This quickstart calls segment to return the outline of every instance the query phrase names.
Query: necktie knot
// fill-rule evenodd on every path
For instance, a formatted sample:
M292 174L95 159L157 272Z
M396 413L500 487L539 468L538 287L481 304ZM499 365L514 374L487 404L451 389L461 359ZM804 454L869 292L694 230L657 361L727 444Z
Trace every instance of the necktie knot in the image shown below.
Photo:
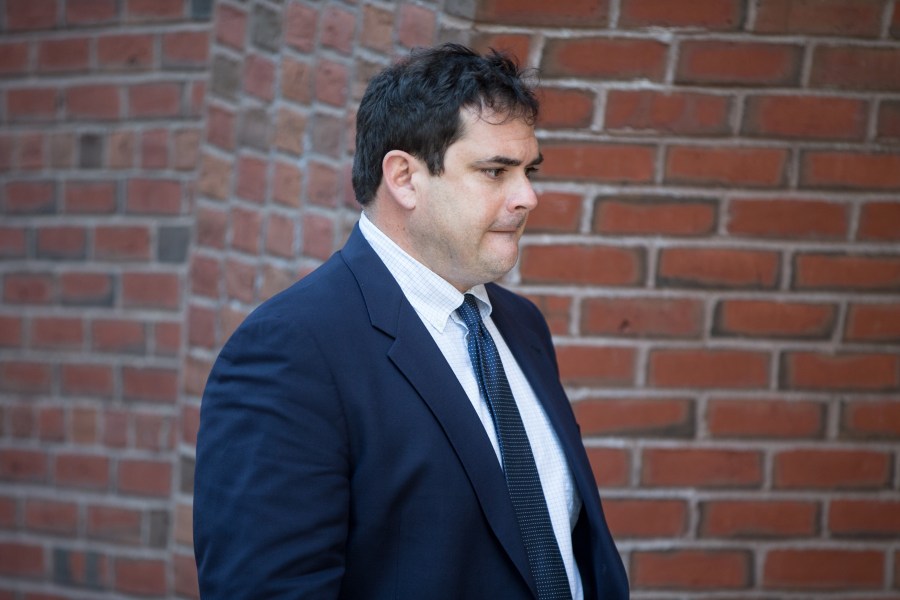
M471 332L477 331L482 322L480 311L475 296L471 294L465 294L464 301L456 311Z

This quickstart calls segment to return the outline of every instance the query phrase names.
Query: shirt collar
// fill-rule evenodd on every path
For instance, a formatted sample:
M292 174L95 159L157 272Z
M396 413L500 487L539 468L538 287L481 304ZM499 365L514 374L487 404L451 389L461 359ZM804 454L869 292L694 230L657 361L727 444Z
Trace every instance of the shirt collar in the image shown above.
M362 212L359 223L360 231L395 279L409 302L424 321L442 334L449 319L462 323L455 311L463 303L464 295L448 282L411 256L384 233ZM482 319L491 314L492 307L484 284L479 284L467 291L478 299Z

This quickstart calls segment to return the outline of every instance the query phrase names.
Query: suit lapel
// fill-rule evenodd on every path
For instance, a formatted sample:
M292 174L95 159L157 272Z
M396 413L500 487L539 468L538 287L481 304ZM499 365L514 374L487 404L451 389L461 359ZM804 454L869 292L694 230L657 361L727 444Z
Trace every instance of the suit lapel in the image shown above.
M467 474L487 520L498 539L524 578L536 594L536 589L528 567L527 558L502 471L497 460L485 460L495 456L493 448L462 387L420 319L385 266L360 233L357 225L340 254L356 278L368 309L372 325L394 339L387 355L426 404L441 426Z

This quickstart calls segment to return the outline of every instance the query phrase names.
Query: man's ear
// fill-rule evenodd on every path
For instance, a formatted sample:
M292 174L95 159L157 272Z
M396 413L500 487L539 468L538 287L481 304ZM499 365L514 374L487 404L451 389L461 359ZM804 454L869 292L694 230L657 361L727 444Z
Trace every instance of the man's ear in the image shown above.
M416 207L417 193L414 176L422 167L421 162L408 153L400 150L392 150L386 154L382 162L383 182L392 198L404 209L410 210Z

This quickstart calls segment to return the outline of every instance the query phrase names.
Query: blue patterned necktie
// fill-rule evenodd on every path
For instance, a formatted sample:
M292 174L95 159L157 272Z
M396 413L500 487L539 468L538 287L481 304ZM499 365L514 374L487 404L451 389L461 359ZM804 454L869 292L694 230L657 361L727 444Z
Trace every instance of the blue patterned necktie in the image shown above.
M483 324L477 302L473 295L466 293L464 303L456 310L468 328L467 345L480 390L487 402L496 431L507 485L526 551L532 575L537 583L539 600L570 600L571 596L567 575L554 534L538 473L527 435L512 393L495 343Z

